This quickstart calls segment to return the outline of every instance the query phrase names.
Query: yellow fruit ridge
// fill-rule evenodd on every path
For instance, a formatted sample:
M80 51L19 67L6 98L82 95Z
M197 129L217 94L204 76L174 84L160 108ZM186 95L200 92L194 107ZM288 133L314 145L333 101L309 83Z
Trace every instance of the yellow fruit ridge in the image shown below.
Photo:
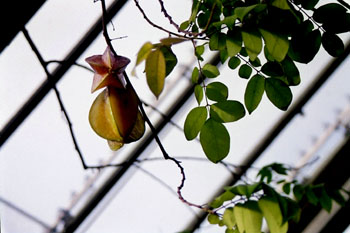
M89 116L89 121L92 128L98 135L106 139L116 141L123 142L123 138L119 133L119 131L115 122L110 102L110 98L108 98L108 92L106 88L104 91L99 94L93 103L90 109Z
M107 88L108 92L108 98L109 98L114 120L120 135L126 139L133 129L136 122L138 111L138 99L136 94L132 88L128 84L125 89L118 89L109 87Z
M124 139L125 143L128 143L136 141L142 137L145 131L145 122L140 111L138 111L137 118L134 126L131 132L127 138Z

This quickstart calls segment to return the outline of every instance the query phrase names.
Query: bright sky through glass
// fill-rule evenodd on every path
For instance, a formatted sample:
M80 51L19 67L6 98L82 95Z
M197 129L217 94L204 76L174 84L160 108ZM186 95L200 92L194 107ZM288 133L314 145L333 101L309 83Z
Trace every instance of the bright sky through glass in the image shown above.
M1 233L48 232L47 228L56 225L62 213L76 214L89 198L113 172L114 167L100 171L84 171L73 145L66 122L60 110L55 96L52 90L0 150L0 201ZM178 168L169 161L155 160L140 163L141 169L134 166L81 227L78 232L100 233L105 232L175 232L183 230L195 217L198 210L190 208L179 201L175 192L181 178ZM325 124L333 124L342 110L349 104L350 66L348 58L314 97L304 108L304 116L298 115L288 126L254 166L260 167L270 162L282 162L295 165L303 153L325 129ZM91 1L50 0L46 2L26 27L46 61L63 59L89 28L100 14L100 3ZM113 162L122 162L139 143L129 144L115 154L110 151L104 139L99 138L91 129L87 119L90 106L96 95L90 93L93 73L74 65L57 85L72 121L79 145L88 164L92 166L113 158ZM20 33L0 56L0 128L8 121L46 78L43 70L22 34ZM220 164L215 165L207 161L198 141L187 142L182 131L169 123L160 135L165 148L171 156L191 158L182 160L186 175L186 181L182 196L194 203L203 204L209 201L212 196L232 174ZM111 38L126 37L112 41L118 53L131 59L127 72L131 73L138 50L146 40L155 43L168 35L155 29L145 22L132 1L128 2L108 27ZM231 136L231 151L225 162L239 165L284 113L270 104L265 96L257 111L240 121L229 125ZM137 69L137 77L130 77L142 99L165 113L190 83L185 71L193 67L191 43L176 45L174 52L178 55L179 65L166 81L166 89L157 102L146 85L142 66ZM293 88L294 102L319 74L332 59L323 52L308 66L301 66L302 84ZM220 80L229 84L231 99L242 100L246 80L241 79L231 70L224 68ZM191 0L182 0L180 9L177 1L166 1L166 7L178 23L188 18ZM140 3L153 21L172 29L160 13L158 1L145 0ZM103 37L99 37L80 58L77 63L86 65L85 57L102 53L106 46ZM181 128L188 111L197 105L192 97L172 120ZM316 155L324 158L341 140L341 131L335 131L333 138ZM142 158L162 158L158 147L153 143L142 153ZM205 226L197 232L224 232L221 228ZM151 120L156 124L161 115L147 107ZM314 164L314 169L321 163L321 159ZM57 65L51 64L50 71Z

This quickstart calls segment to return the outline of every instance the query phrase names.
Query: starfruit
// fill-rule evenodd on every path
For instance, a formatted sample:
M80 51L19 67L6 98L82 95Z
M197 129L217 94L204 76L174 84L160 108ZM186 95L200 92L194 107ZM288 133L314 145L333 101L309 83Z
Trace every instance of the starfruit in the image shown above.
M86 60L95 71L94 79L92 87L92 92L105 87L105 88L95 99L90 109L89 116L89 122L93 130L101 137L107 139L109 147L113 150L117 150L127 143L133 142L139 139L143 136L145 129L145 123L142 115L138 108L138 104L139 100L134 90L130 85L125 83L123 73L127 64L130 62L129 59L121 56L114 56L108 47L103 55L95 55L88 58Z
M97 90L107 86L111 86L117 88L123 88L125 85L125 81L123 77L123 73L126 67L130 62L128 58L121 56L115 56L111 51L108 46L103 55L96 55L86 58L86 62L90 65L95 72L91 91L92 93Z

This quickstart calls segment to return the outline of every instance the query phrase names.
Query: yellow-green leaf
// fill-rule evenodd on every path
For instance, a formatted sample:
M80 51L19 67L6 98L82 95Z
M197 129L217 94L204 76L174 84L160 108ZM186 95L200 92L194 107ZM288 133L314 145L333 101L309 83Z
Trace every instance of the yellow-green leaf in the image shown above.
M171 37L167 37L169 38L164 38L159 41L164 45L169 46L175 44L181 43L189 40L185 38Z
M236 220L239 231L239 232L254 233L261 233L262 219L262 215L259 209L258 205L256 201L248 201L243 204L238 204L234 207L233 211L235 220Z
M266 48L271 56L277 61L279 62L283 61L288 51L289 47L289 43L287 37L273 33L270 32L263 29L259 29L259 30L261 34L264 39L266 46Z
M288 4L288 1L286 0L274 0L272 3L272 5L278 8L285 10L289 10L290 8Z
M192 109L187 116L184 125L184 130L185 136L187 140L192 140L197 137L197 136L201 129L207 118L207 111L206 107L197 107L193 109Z
M271 233L286 233L288 230L288 222L287 222L282 225L283 221L283 219L280 207L277 201L270 197L262 197L258 202L259 207L263 215L267 222L269 229Z
M224 213L223 216L223 222L227 227L231 229L236 225L236 221L233 213L233 209L231 208L227 208Z
M262 40L260 35L258 31L256 30L251 29L247 29L243 31L242 32L242 38L247 52L251 61L254 61L256 58L260 53L262 49Z
M265 90L264 85L265 87L265 81L264 77L258 74L255 74L249 81L246 88L244 98L245 105L250 115L255 109L256 109L260 102L262 98L263 94Z
M245 116L245 111L244 107L240 102L232 100L225 100L211 105L210 110L210 115L215 121L224 123L237 121Z
M164 81L166 74L166 62L163 54L161 50L160 49L156 49L149 54L146 60L146 64L145 68L147 81L149 87L154 95L158 98L158 97L162 91L164 86Z
M207 64L206 63L202 69L202 71L203 75L204 75L209 78L214 78L221 74L220 73L217 67L208 63Z
M200 135L200 142L202 146L203 150L210 161L217 163L222 160L228 155L230 148L230 136L225 126L222 124L214 120L209 118L204 124L201 130Z
M250 11L251 11L260 4L254 4L256 5L252 5L244 7L236 7L234 11L234 13L242 22L244 18Z
M151 51L153 47L153 44L149 43L151 42L146 42L141 48L138 53L137 55L136 66L140 64L142 61L146 59L148 55Z

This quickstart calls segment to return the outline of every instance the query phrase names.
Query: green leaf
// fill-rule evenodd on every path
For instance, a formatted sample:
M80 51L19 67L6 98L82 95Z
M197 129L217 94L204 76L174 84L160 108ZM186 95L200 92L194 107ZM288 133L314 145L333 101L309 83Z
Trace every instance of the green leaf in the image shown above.
M277 194L275 197L277 197L282 214L283 218L282 224L286 223L290 220L292 220L297 223L298 222L300 218L301 210L297 202L287 197Z
M231 229L227 228L225 231L225 233L240 233L237 228L233 229Z
M254 61L258 55L259 55L262 50L262 40L259 31L255 29L249 28L247 30L247 28L243 30L242 31L242 38L247 52L249 56L250 60Z
M197 84L194 89L195 98L196 98L198 104L200 105L201 102L203 98L203 88L202 86Z
M274 33L268 31L263 29L259 29L259 30L261 34L264 39L266 46L266 48L271 56L277 61L280 62L284 59L287 53L289 48L289 44L288 39L287 37Z
M252 69L249 65L245 64L244 64L240 66L239 71L238 73L241 78L245 79L249 79L249 78L252 73Z
M151 51L153 47L153 44L149 43L151 42L146 42L140 49L137 55L136 65L138 65L144 60L145 60Z
M246 203L242 204L238 204L234 207L233 211L235 219L236 220L239 231L239 232L254 233L261 233L262 221L262 215L259 209L258 205L256 201L247 201Z
M341 33L346 32L350 30L350 14L346 13L347 9L340 4L334 3L330 3L321 6L315 10L313 15L313 19L319 23L322 23L322 27L328 32L333 33Z
M227 99L228 95L228 89L226 85L220 82L213 82L209 84L208 84L206 88L206 95L209 99L217 102L224 101Z
M328 190L328 192L331 198L335 201L341 206L345 206L346 202L345 198L343 196L340 192L339 190Z
M220 50L219 54L220 52L220 60L222 64L224 64L226 60L227 60L229 56L228 55L227 50L223 49L225 50Z
M332 200L328 194L327 193L324 187L322 187L321 194L319 198L319 201L323 209L327 210L326 211L330 213L330 212L332 208Z
M185 38L173 37L167 37L169 38L164 38L160 40L161 44L162 44L169 47L170 46L176 44L183 43L181 42L189 41L189 40Z
M191 79L192 83L197 84L199 80L199 71L198 67L194 67L194 68L192 72Z
M292 221L298 222L300 217L300 213L301 211L298 204L293 200L287 197L283 196L282 196L275 191L275 189L270 186L263 183L262 182L263 190L265 195L273 198L278 201L282 213L283 219L282 224L283 224L292 219L294 220Z
M211 118L218 122L224 123L237 121L245 116L245 111L244 107L240 102L232 100L228 100L226 101L222 101L211 105L210 110L210 114Z
M174 68L176 65L178 61L176 56L173 52L170 47L166 46L163 46L159 48L162 52L165 59L166 69L166 76L168 76Z
M289 194L291 190L291 183L285 183L282 188L283 192L287 194Z
M245 105L250 115L255 109L256 109L260 102L262 98L263 94L265 90L265 78L259 74L255 74L249 81L246 88L244 97Z
M283 164L279 163L273 163L270 165L272 170L279 174L283 175L287 175L287 169Z
M272 180L272 173L271 169L267 166L266 166L261 169L260 170L257 175L258 178L260 175L260 182L263 182L266 177L266 183L270 183Z
M233 70L235 69L240 65L241 61L238 57L231 57L228 63L229 68L233 69Z
M284 10L289 10L290 8L288 4L288 1L286 0L274 0L271 5L281 9Z
M166 62L163 54L161 50L159 49L153 50L155 51L150 52L146 60L146 64L145 68L147 81L149 87L154 95L158 98L163 89L164 85L164 81L166 73Z
M228 192L229 191L234 194L238 195L245 196L248 198L254 193L261 190L262 188L261 184L259 181L258 183L248 184L235 185L231 187L225 188Z
M324 30L328 32L337 34L340 33L348 32L350 29L350 14L348 13L346 8L340 4L334 3L330 3L321 6L315 10L314 9L313 19L319 23L322 23L322 26Z
M298 184L294 186L293 191L294 196L298 201L302 200L303 197L305 193L305 188L301 185Z
M217 77L220 73L217 67L208 63L207 65L206 63L202 69L202 71L203 75L207 77L208 78L213 78Z
M313 60L313 59L319 50L320 49L321 41L321 35L319 30L315 29L314 31L308 32L304 32L297 29L297 31L295 35L293 34L288 53L289 57L295 61L302 63L308 63Z
M342 40L336 35L332 33L326 32L322 34L322 37L321 42L324 48L331 56L336 57L340 56L344 51L344 45Z
M284 75L286 76L288 81L288 85L292 86L299 85L301 81L300 78L300 74L298 69L292 60L288 57L286 57L281 63Z
M305 0L301 1L301 3L302 7L308 10L313 10L315 6L319 1L320 0Z
M240 52L238 53L244 57L248 57L248 55L247 51L245 47L242 47Z
M323 5L318 8L314 11L313 18L313 19L319 23L323 23L327 21L328 19L328 17L336 17L337 15L341 15L345 13L346 13L347 9L340 4L334 3L330 3Z
M207 118L207 111L206 107L196 107L192 109L187 116L184 125L184 130L185 136L187 140L192 140L197 137L198 134L202 128Z
M261 62L259 58L257 57L254 61L250 60L249 59L250 64L254 67L260 67L261 66Z
M197 0L193 0L192 8L191 11L191 15L189 21L190 22L195 22L196 17L198 13L200 5L201 5L201 2Z
M256 4L254 5L243 7L236 7L234 11L234 13L242 22L244 18L250 11L251 11L260 4Z
M282 110L287 110L288 106L289 106L292 100L292 93L289 87L282 81L278 79L274 78L269 78L265 80L265 89L267 96L272 103L278 108Z
M221 50L225 49L226 43L226 35L220 32L213 34L210 38L209 42L209 46L210 50L214 51L215 50Z
M281 76L285 75L284 74L281 64L277 62L272 62L268 61L262 66L261 71L268 76L276 77Z
M236 15L230 15L232 16L228 16L223 19L225 20L219 21L223 24L225 24L229 27L228 28L232 30L234 27L237 17Z
M184 22L180 24L180 29L182 30L186 30L189 26L190 25L189 21L184 21Z
M307 198L307 199L311 204L316 205L318 204L319 200L318 198L311 187L309 185L308 188L307 186L305 190L305 194Z
M266 220L270 233L286 233L288 230L288 222L282 224L283 219L280 207L278 201L271 197L262 197L258 202L259 207L263 215Z
M231 229L236 226L236 222L233 212L233 208L227 208L224 212L222 220L225 225L227 226L227 228Z
M212 203L211 202L210 207L215 208L213 209L218 208L223 205L224 202L232 200L235 196L235 194L233 194L233 193L229 191L225 191L225 192L220 195L221 196L216 197Z
M211 224L215 224L213 225L218 224L219 224L220 220L221 221L218 215L214 214L209 214L208 217L208 222Z
M238 54L240 51L242 47L242 37L240 29L239 30L236 26L233 30L228 31L226 39L226 45L227 51L229 56L232 57Z
M200 59L203 54L205 50L204 44L202 45L196 46L195 51L195 55L201 60L204 58Z
M198 26L203 29L204 28L205 28L207 24L209 19L210 19L210 12L208 11L204 13L203 12L198 15L197 20Z
M200 142L205 153L208 159L214 163L217 163L224 159L228 155L230 148L230 137L228 132L224 125L214 120L209 118L205 123L202 128L200 134Z

